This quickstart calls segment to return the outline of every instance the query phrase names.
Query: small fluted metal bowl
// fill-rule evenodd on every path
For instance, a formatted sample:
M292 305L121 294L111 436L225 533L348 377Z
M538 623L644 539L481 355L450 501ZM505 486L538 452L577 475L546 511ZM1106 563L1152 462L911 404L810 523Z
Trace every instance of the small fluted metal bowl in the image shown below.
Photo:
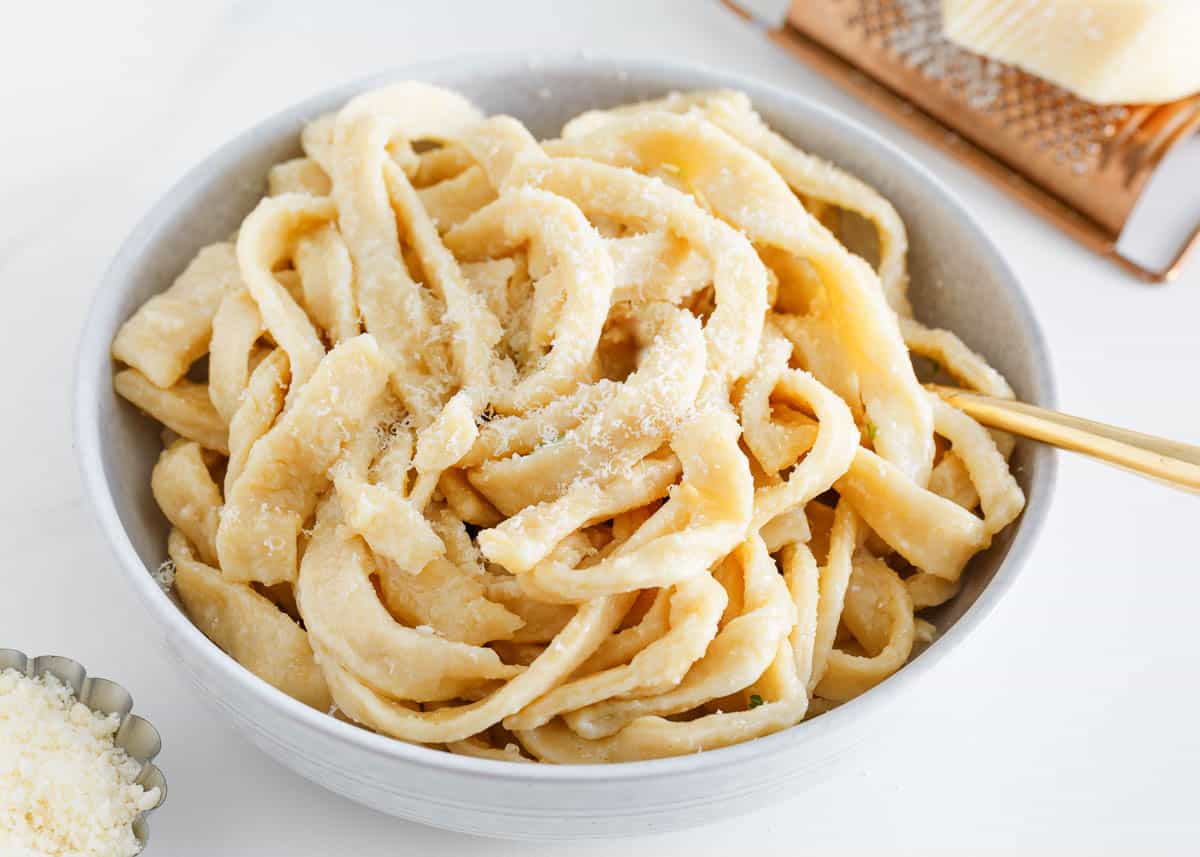
M139 814L132 827L139 846L139 854L145 851L149 833L147 816L165 803L167 792L166 778L153 761L161 749L161 738L156 728L147 719L132 713L134 699L125 688L110 679L88 676L85 668L74 660L61 656L47 655L31 658L16 649L0 649L0 670L13 669L31 678L38 678L50 674L70 688L75 698L93 711L105 715L118 714L121 725L113 737L114 744L142 766L135 782L148 791L159 788L159 798L154 807Z

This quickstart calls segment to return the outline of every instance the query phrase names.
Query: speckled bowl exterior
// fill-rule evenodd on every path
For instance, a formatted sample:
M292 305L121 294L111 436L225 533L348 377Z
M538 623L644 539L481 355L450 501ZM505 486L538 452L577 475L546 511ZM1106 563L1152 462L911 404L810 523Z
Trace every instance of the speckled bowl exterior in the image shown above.
M120 573L140 597L164 645L206 701L235 723L252 742L300 774L361 803L414 821L472 833L513 838L575 838L646 833L710 822L797 792L845 763L849 748L881 726L880 712L972 631L1005 593L1026 561L1051 493L1056 464L1049 450L1020 443L1013 463L1029 501L1023 517L972 563L961 593L937 612L938 639L907 666L867 694L821 717L766 738L685 757L608 766L522 765L457 756L396 741L344 723L296 702L254 677L205 638L150 576L164 558L166 526L151 497L150 472L159 448L158 429L112 393L109 344L119 325L146 299L166 287L202 245L228 236L263 194L268 166L299 153L298 135L305 121L336 108L358 92L395 80L422 79L461 90L487 112L514 114L539 135L553 137L566 119L583 111L682 90L731 86L746 91L770 125L804 149L829 159L872 184L897 207L909 227L912 298L919 319L955 330L1008 377L1021 399L1044 405L1054 404L1048 357L1037 323L1011 271L980 227L937 179L878 135L810 100L771 85L706 68L636 59L495 56L459 59L397 70L329 91L296 105L237 137L191 171L147 215L117 254L101 286L82 337L75 399L77 449L91 501L118 558Z
M31 658L16 649L0 649L0 671L12 669L30 678L52 675L72 690L75 698L93 711L104 715L117 714L121 723L113 738L114 744L141 765L136 782L148 791L156 787L160 790L158 802L152 808L139 814L133 824L133 832L140 845L139 855L145 852L149 836L148 815L164 805L167 794L166 780L162 772L153 762L162 747L159 733L147 719L133 713L133 697L124 687L108 679L88 676L85 668L78 662L62 656L47 655Z

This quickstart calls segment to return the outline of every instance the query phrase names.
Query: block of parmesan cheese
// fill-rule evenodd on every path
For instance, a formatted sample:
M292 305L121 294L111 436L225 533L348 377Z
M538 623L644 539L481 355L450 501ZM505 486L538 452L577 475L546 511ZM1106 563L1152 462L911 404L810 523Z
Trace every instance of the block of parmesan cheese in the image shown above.
M1200 91L1200 0L943 0L943 31L950 40L970 50L1025 69L1096 103L1155 103L1169 101Z

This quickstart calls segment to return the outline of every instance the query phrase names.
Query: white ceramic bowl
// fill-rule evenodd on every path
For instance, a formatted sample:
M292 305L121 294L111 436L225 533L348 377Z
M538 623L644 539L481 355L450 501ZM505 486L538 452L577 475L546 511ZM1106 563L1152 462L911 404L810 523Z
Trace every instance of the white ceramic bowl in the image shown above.
M871 731L879 712L976 626L1006 591L1026 558L1052 489L1054 462L1047 450L1019 445L1014 464L1029 501L1023 517L971 564L962 593L935 616L941 637L904 669L859 699L790 730L740 745L679 758L609 766L520 765L463 757L414 746L347 725L290 699L250 674L205 638L149 576L163 559L166 526L152 499L148 478L159 448L157 428L112 394L109 344L118 326L147 298L163 289L202 245L228 236L263 193L267 167L298 152L298 134L305 121L340 105L355 93L396 79L424 79L462 90L487 112L515 114L541 136L554 136L564 120L584 110L689 89L729 86L745 90L772 126L803 148L839 164L869 182L895 204L909 228L912 295L919 318L954 329L1004 373L1025 401L1053 404L1047 357L1037 324L1010 271L982 230L936 178L874 133L804 98L770 85L703 68L648 61L573 57L535 60L519 57L462 59L403 69L327 92L274 116L225 145L189 173L146 216L118 253L101 285L83 336L79 358L75 417L78 451L88 491L126 579L139 595L165 646L197 689L256 745L302 775L368 806L418 822L479 834L519 838L576 838L669 830L732 815L796 791L830 773L848 747Z

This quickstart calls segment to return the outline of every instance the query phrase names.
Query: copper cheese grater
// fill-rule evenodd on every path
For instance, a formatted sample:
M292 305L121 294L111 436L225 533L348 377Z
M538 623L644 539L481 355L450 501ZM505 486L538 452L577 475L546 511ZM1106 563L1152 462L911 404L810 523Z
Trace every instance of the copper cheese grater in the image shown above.
M1200 126L1200 95L1161 105L1106 106L1091 104L1035 76L955 46L942 36L940 0L792 0L785 23L768 31L771 39L895 122L974 169L1094 251L1109 258L1148 282L1171 280L1190 250L1200 243L1199 223L1165 269L1152 270L1121 254L1116 244L1150 178L1170 150ZM722 1L745 19L752 16L734 0Z

